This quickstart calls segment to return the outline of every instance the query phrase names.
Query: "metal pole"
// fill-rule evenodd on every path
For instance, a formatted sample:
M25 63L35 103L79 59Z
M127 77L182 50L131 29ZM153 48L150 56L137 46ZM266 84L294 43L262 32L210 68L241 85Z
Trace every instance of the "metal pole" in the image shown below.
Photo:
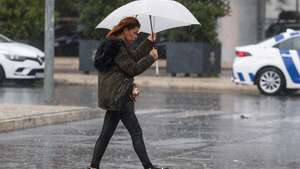
M299 23L299 0L296 0L296 22Z
M53 76L54 58L54 10L55 0L45 0L45 27L44 40L45 60L45 70L44 85L45 101L50 103L53 99L54 91L54 80Z
M257 40L258 42L264 39L265 35L265 34L264 30L265 32L264 26L265 26L266 10L266 0L257 0L257 10L258 8L257 17Z

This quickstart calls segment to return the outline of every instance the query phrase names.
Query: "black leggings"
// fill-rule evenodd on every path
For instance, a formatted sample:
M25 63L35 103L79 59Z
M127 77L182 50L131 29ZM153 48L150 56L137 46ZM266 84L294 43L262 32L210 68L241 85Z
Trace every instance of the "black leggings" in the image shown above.
M122 121L124 125L130 133L134 148L134 149L138 156L142 164L145 169L148 169L153 167L148 157L144 143L142 134L142 130L135 114L132 110L132 112L107 111L105 116L102 130L100 135L95 145L91 166L93 168L99 168L100 162L102 158L108 144L120 120Z

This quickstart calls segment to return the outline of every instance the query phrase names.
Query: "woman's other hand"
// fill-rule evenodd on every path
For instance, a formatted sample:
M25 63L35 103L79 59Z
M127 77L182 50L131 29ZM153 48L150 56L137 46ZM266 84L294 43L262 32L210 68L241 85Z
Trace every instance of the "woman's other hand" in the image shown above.
M140 92L139 88L136 86L134 86L132 93L132 94L135 99L138 95L139 97Z
M150 52L150 54L155 61L158 60L158 54L157 49L153 48Z

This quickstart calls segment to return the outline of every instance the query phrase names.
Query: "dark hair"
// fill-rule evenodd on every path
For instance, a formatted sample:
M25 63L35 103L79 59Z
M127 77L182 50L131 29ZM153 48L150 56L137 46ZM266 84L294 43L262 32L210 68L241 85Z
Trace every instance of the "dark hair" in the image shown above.
M136 27L140 28L140 26L141 26L139 21L134 17L127 17L123 19L115 26L113 28L106 36L108 37L117 36L121 34L124 30L126 27L128 30L133 29Z

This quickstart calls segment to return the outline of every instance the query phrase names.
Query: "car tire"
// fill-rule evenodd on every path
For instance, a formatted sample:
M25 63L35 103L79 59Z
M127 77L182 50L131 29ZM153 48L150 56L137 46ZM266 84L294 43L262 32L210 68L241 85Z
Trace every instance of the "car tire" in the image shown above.
M2 85L5 80L6 76L5 78L5 73L3 68L4 67L0 66L0 85Z
M256 81L257 86L260 92L265 95L272 95L272 96L281 94L283 90L284 88L285 90L285 79L281 71L276 68L272 67L268 67L261 70L258 75Z

